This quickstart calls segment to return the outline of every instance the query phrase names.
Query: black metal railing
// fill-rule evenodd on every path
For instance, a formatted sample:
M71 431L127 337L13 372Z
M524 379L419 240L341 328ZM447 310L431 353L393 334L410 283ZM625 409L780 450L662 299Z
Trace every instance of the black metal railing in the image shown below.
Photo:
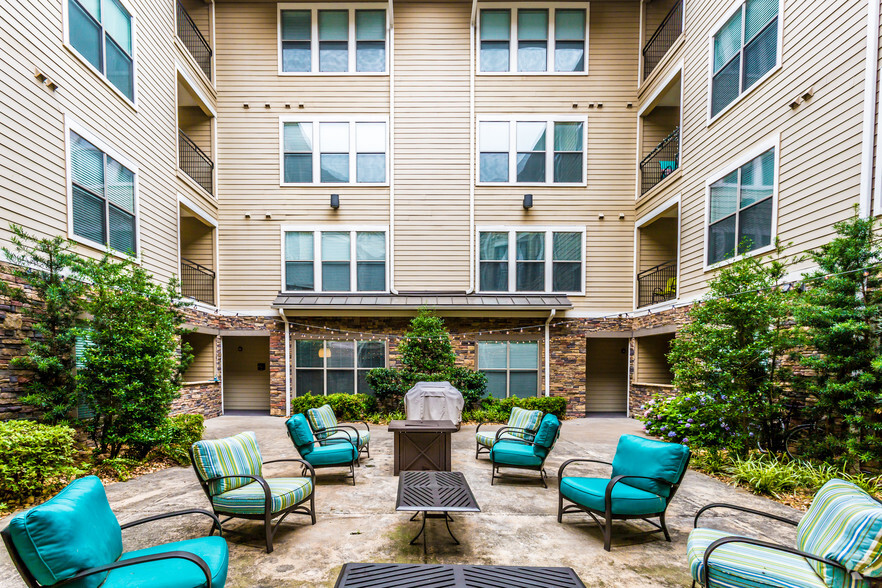
M669 12L646 44L643 49L644 71L644 79L646 79L660 62L682 32L683 19L682 0L678 0Z
M654 148L640 163L641 179L641 195L646 193L668 176L672 174L679 166L679 148L680 130L678 126Z
M191 140L183 131L179 129L179 167L208 192L213 194L213 174L214 164L210 157Z
M183 44L188 50L207 77L211 80L211 66L212 50L210 44L199 30L181 2L177 2L177 33Z
M676 297L677 287L677 261L669 261L641 272L637 276L638 298L638 308L666 301Z
M182 295L209 304L214 305L215 297L215 272L208 268L192 261L182 258L181 261L181 289Z

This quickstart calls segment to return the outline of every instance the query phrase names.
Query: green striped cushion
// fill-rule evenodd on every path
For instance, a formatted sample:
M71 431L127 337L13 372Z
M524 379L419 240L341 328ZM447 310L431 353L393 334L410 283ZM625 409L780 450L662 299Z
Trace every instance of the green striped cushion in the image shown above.
M329 428L333 428L338 426L338 422L332 408L327 404L317 408L307 409L307 416L315 435L318 440L322 440L332 435L320 432L324 429Z
M856 571L867 577L882 577L882 506L856 485L839 479L834 479L826 483L816 494L810 508L798 525L797 543L798 549L838 562L850 570ZM868 582L854 582L841 570L818 563L811 564L832 588L869 586Z
M805 558L780 551L741 543L730 543L715 549L710 556L710 572L713 588L826 588L825 584L808 563ZM732 534L726 532L704 528L697 528L690 533L687 544L687 556L692 577L703 586L704 572L703 556L708 546L716 540Z
M517 407L513 407L508 421L507 426L533 431L533 435L520 432L512 432L511 435L529 440L532 440L533 436L538 429L542 415L541 411L535 410L527 410Z
M262 468L262 460L255 434L251 432L244 432L224 439L199 441L193 445L193 450L196 468L204 481L216 477L237 474L245 474L261 476ZM209 491L214 496L253 482L252 478L230 478L209 483Z
M357 437L357 447L360 449L370 441L370 431L364 430L353 431L350 429L343 429L325 438L334 439L352 439Z
M265 492L259 483L253 482L213 497L212 501L215 507L219 511L238 514L264 514ZM311 478L301 478L278 478L266 480L270 488L272 499L272 512L279 512L292 506L309 496L313 489L313 483Z
M492 431L488 432L480 432L476 433L476 442L491 449L495 442L496 431ZM504 433L500 436L500 440L507 439L513 439L517 438L512 434ZM524 438L522 437L516 437L519 438Z

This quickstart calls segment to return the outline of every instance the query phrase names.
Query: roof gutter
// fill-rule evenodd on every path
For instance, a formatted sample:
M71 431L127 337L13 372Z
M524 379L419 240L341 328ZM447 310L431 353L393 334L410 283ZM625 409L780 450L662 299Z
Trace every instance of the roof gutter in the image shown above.
M475 80L476 58L476 38L477 0L472 0L469 35L470 35L469 72L469 131L470 135L469 146L469 273L469 285L467 294L473 294L476 289L476 246L475 223L475 177L476 171L475 150L476 140L475 117Z
M872 208L874 147L876 116L876 91L878 76L878 71L880 12L880 4L878 0L868 0L866 62L864 96L863 147L861 164L859 214L861 218L869 218ZM877 190L875 208L876 212L882 211L882 205L879 201L879 192L882 187L882 174L877 174L876 186Z
M283 308L278 308L279 314L285 324L285 408L285 416L289 418L291 409L290 367L290 324Z
M544 392L546 397L550 396L550 323L556 314L556 309L552 308L548 317L545 323L544 334L545 335L544 354Z

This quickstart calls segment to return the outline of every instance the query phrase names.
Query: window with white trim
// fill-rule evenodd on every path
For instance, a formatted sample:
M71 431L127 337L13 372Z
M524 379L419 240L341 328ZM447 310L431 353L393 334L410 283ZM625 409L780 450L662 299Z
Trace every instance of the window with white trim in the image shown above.
M135 187L136 173L72 130L70 135L71 224L73 235L126 254L136 254L136 220Z
M284 291L355 292L387 292L386 241L386 230L321 230L317 231L288 231L284 233L285 263Z
M709 216L707 261L709 265L770 245L772 241L776 174L775 148L771 148L709 185Z
M588 45L588 4L565 6L545 5L515 8L483 8L479 10L479 58L478 71L482 73L540 73L561 74L586 73Z
M362 184L383 185L387 183L387 126L385 120L326 120L304 121L282 120L282 185L311 184Z
M385 4L367 4L349 8L286 8L293 5L283 5L279 12L280 72L285 73L332 73L383 73L387 71L387 29Z
M520 117L485 117L478 124L479 184L515 183L520 184L551 184L584 185L586 174L586 119L574 117L548 117L542 118Z
M713 36L712 65L711 115L715 116L778 64L779 0L746 0L739 8Z
M539 346L537 341L478 341L477 348L478 370L487 377L487 392L490 397L498 398L517 397L522 398L538 396L539 373L538 366Z
M374 395L374 391L366 382L366 374L371 369L386 366L386 350L384 341L328 341L307 339L295 341L295 395L300 396L308 394L323 395L338 393L351 394L355 393Z
M67 36L69 44L116 88L131 101L134 101L134 61L133 38L133 17L118 0L65 0L67 4Z
M548 229L524 227L520 229L478 230L479 250L479 291L484 292L547 292L584 293L584 231L576 230Z

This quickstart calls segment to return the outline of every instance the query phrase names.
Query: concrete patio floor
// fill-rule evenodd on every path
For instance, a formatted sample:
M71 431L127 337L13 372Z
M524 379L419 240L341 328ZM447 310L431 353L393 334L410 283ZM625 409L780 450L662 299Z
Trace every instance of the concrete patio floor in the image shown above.
M685 553L686 541L696 509L711 502L730 502L799 519L799 512L690 470L667 513L672 543L656 535L628 541L627 532L646 528L645 523L616 522L611 553L604 552L601 533L586 515L570 515L557 524L557 469L566 458L585 457L611 461L619 435L640 432L641 424L631 419L588 418L565 421L560 440L548 460L549 489L542 489L534 472L524 472L490 485L490 466L488 458L474 459L474 426L465 426L453 436L453 469L464 472L483 512L459 515L451 525L462 545L452 545L441 520L428 520L429 553L424 557L421 544L407 545L420 523L408 521L410 514L394 512L398 478L392 475L392 436L384 426L372 426L371 458L362 460L355 487L343 478L344 469L319 469L316 495L317 525L311 526L306 516L288 516L275 537L273 554L265 554L261 522L239 520L228 523L227 528L245 532L227 534L230 551L229 587L333 586L342 565L347 562L376 562L572 566L588 587L683 587L691 584ZM106 487L110 503L121 522L184 508L209 508L192 468L172 468ZM248 430L256 432L264 460L299 456L284 432L283 419L274 417L230 416L207 420L205 438L217 438ZM187 516L145 524L122 532L126 550L204 535L209 527L206 517ZM716 511L702 520L709 526L792 545L795 531L789 526L728 511ZM4 549L0 555L0 587L24 587ZM273 464L265 467L266 477L298 475L295 464ZM603 466L588 466L580 471L608 475ZM9 517L0 520L0 529L6 526Z

